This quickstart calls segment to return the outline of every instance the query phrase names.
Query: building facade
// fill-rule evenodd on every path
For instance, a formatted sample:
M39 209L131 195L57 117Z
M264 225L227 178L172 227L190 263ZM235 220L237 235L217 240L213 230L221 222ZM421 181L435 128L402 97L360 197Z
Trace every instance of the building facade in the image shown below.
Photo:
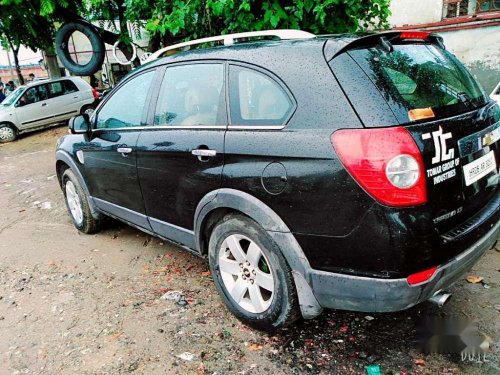
M443 37L446 48L465 64L476 78L481 83L489 94L500 80L500 0L392 0L390 7L392 14L389 20L392 28L398 30L425 30L437 33Z

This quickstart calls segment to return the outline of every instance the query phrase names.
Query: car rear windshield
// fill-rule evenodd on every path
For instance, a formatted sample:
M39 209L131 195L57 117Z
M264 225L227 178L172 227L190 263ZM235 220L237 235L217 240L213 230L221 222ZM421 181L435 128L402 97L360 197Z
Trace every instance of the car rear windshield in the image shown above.
M421 44L395 44L391 52L379 46L350 50L349 54L366 73L387 101L400 123L405 123L427 119L447 117L465 112L484 105L487 101L485 92L457 59L450 53L434 45L423 43Z

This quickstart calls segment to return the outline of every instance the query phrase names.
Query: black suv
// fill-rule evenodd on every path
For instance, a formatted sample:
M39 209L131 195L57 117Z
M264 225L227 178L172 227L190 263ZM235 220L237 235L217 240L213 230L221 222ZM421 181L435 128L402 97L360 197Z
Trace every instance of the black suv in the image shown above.
M208 258L219 295L237 317L257 328L271 329L293 322L297 317L314 318L325 308L378 312L402 310L437 296L468 270L498 239L500 224L499 156L500 110L451 52L447 52L438 36L422 32L388 32L376 34L328 36L301 40L259 41L188 51L154 61L133 71L105 98L92 117L78 116L69 123L72 134L60 138L56 149L57 172L74 225L84 233L96 232L103 217L112 216L144 231L169 240Z

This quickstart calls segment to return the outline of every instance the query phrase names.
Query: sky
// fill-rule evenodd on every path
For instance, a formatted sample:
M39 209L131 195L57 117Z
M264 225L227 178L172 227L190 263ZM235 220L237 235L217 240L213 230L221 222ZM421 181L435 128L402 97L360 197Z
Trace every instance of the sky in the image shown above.
M19 59L21 65L33 63L38 64L38 62L42 57L40 52L34 52L30 49L24 48L26 47L21 47L19 54ZM8 65L7 52L0 47L0 65ZM13 56L11 51L10 55L12 64L13 64Z

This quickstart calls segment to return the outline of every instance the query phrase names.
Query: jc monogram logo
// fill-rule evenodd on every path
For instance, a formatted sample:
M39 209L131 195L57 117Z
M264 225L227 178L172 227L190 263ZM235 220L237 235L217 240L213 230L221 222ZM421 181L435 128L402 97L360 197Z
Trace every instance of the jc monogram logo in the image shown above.
M452 138L452 132L443 133L442 129L440 126L438 130L431 133L422 134L422 139L425 140L429 139L432 137L434 142L435 150L435 155L432 159L432 165L440 162L449 160L454 158L454 148L447 149L446 140Z

